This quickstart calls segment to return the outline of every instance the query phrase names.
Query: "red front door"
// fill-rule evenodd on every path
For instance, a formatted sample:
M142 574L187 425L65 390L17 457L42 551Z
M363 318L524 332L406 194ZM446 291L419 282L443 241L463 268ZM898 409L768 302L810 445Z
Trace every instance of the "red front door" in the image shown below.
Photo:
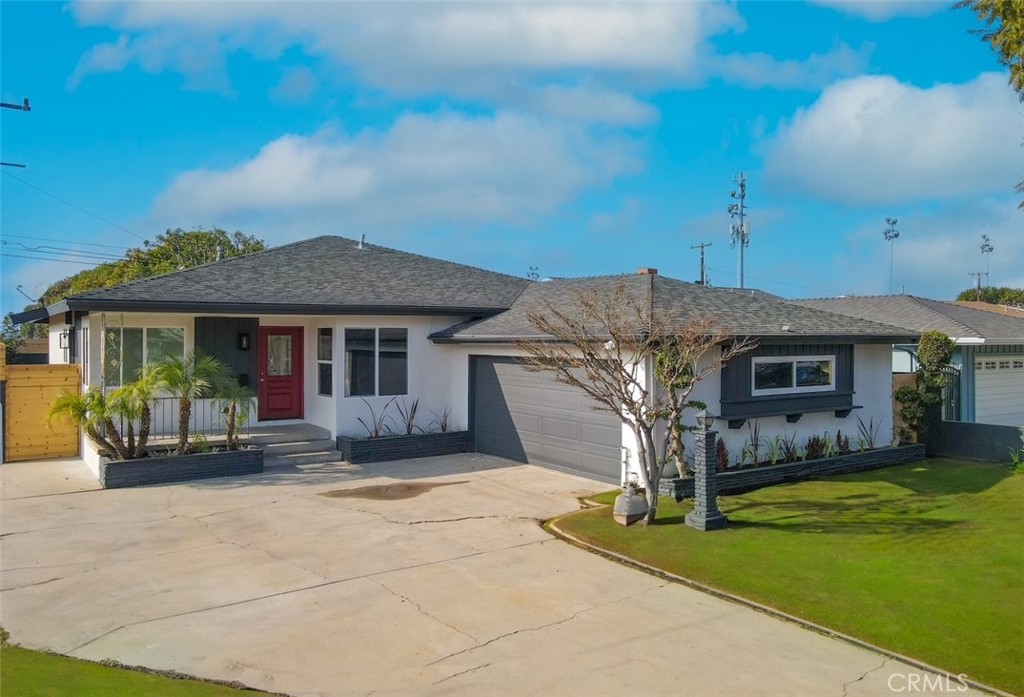
M259 331L258 349L259 355L258 418L264 420L303 418L303 327L264 327L260 326Z

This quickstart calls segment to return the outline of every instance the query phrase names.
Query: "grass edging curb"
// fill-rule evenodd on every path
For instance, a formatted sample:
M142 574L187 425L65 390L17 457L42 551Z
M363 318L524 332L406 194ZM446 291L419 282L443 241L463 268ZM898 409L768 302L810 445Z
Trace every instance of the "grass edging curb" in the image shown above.
M560 515L545 522L542 527L563 541L625 565L680 584L715 597L738 604L825 636L843 641L850 644L905 663L913 667L939 675L952 675L947 671L919 660L884 648L813 622L714 587L703 584L644 563L627 556L593 545L558 527L558 521L581 512L577 510ZM977 690L1002 697L1016 696L966 677L962 682ZM587 509L610 506L581 497L580 501Z

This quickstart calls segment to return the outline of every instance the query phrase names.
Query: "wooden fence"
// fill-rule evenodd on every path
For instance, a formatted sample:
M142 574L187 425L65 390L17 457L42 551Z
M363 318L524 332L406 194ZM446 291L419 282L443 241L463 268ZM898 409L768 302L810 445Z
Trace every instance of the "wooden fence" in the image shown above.
M63 418L56 418L48 425L46 416L55 401L67 388L77 393L80 389L79 367L75 365L0 365L0 380L5 380L4 431L4 460L9 462L75 456L79 454L79 431L76 425Z

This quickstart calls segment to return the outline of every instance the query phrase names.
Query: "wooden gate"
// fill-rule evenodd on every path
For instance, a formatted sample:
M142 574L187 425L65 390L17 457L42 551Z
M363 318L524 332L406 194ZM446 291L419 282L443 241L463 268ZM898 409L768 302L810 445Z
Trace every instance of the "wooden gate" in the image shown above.
M56 418L48 426L47 415L52 405L65 389L80 392L80 378L78 365L55 364L51 365L6 365L6 390L4 428L4 461L9 462L75 456L79 454L80 437L78 426L62 418Z

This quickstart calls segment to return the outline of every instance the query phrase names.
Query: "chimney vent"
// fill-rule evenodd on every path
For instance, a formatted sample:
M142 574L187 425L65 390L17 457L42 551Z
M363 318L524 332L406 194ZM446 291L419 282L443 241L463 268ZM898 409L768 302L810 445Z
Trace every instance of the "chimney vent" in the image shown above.
M636 275L657 275L658 271L656 268L650 267L642 267L636 270Z

